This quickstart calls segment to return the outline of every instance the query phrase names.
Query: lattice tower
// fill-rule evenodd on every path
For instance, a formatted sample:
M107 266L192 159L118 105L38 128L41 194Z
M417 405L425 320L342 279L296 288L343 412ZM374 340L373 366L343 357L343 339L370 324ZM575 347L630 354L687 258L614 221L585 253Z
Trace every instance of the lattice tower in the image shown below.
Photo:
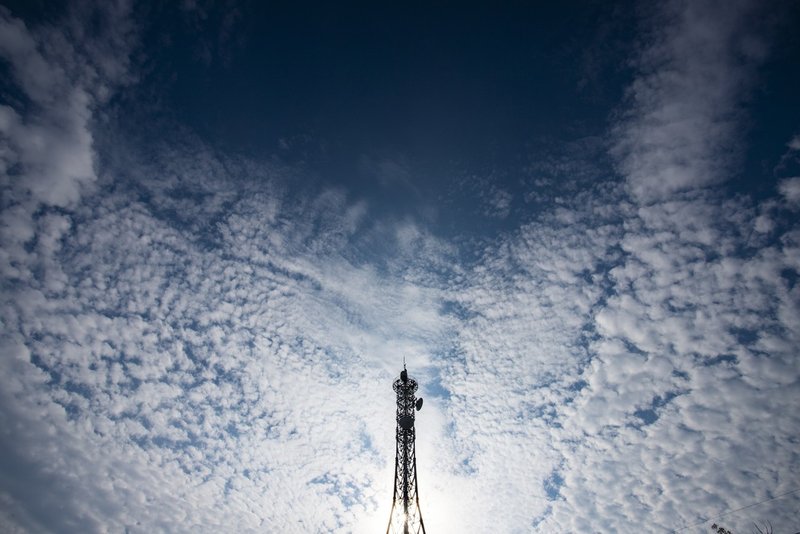
M417 382L408 375L404 364L404 369L392 385L397 396L396 429L396 453L393 502L386 534L426 534L419 503L415 448L415 412L422 408L422 398L416 399L415 394L418 388Z

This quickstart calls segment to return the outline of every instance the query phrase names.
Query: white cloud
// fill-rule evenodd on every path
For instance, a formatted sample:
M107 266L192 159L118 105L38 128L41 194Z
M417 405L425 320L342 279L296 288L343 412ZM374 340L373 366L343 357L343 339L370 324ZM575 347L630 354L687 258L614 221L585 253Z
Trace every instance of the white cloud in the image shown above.
M798 371L791 347L796 337L797 303L781 272L799 270L791 232L783 235L782 244L762 245L757 252L741 256L738 229L758 212L746 203L720 203L710 196L615 212L618 218L598 219L596 205L625 205L623 197L592 192L568 205L570 225L562 225L559 216L521 229L518 235L489 250L462 294L461 305L475 314L458 331L462 359L451 361L445 382L454 399L450 408L456 427L455 441L471 444L461 454L472 466L500 458L532 457L525 468L515 465L528 481L525 498L514 496L523 484L496 468L473 475L509 509L463 496L477 517L523 509L525 513L495 527L509 532L542 517L545 530L632 532L649 523L669 530L792 488L792 446L792 431L800 422L781 408L787 399L797 397ZM766 517L789 528L792 500L771 507L728 519L745 529L749 518ZM518 419L527 447L516 451L503 437ZM553 471L563 480L556 500L548 501L544 486Z
M91 116L91 106L107 98L111 86L125 80L129 31L125 18L128 8L124 2L107 4L96 13L114 30L107 33L114 39L86 35L84 27L85 13L72 13L70 39L64 31L45 26L32 30L4 8L0 14L0 53L9 63L12 76L22 90L30 108L23 117L12 107L5 105L0 110L3 166L6 178L17 182L13 190L29 192L35 201L62 207L74 204L78 199L82 188L96 179L93 166L92 137L88 123Z
M791 178L786 178L779 183L778 189L781 194L790 204L797 205L800 201L800 177L793 177Z
M638 73L628 92L629 105L621 114L621 119L616 128L614 152L619 159L618 165L636 199L645 202L656 201L677 192L697 189L725 181L739 161L733 155L739 142L741 105L754 76L754 67L765 57L765 45L754 32L758 13L756 4L745 0L725 3L724 7L716 2L669 2L660 6L651 21L651 31L638 59L634 63Z
M64 109L64 133L51 137L95 162L93 151L102 147L105 165L81 178L62 173L42 192L8 175L1 186L14 200L2 210L4 287L0 317L0 529L11 531L367 532L385 527L390 505L394 435L392 379L404 354L421 383L426 405L419 417L418 460L423 514L431 532L527 532L531 530L637 532L646 524L670 530L792 489L798 468L796 446L798 377L800 237L795 222L781 222L778 200L724 199L715 191L694 189L723 179L730 164L723 160L708 179L709 157L725 152L736 124L727 120L740 89L701 84L738 83L749 76L715 39L729 40L747 10L738 3L716 21L704 7L684 4L643 57L631 111L616 129L627 185L581 179L563 196L517 229L483 245L474 263L461 262L458 247L431 234L420 222L374 217L370 203L349 201L345 191L325 190L299 199L287 191L294 169L215 154L195 138L147 149L96 140L68 97L58 106L37 106L32 113L2 108L6 172L29 156L24 176L39 177L46 165L11 142L32 135L34 119L55 128ZM3 50L16 66L25 54L50 62L43 38L6 14L3 22L19 34ZM796 495L728 519L745 530L752 518L769 518L777 529L793 525ZM32 95L47 94L56 82L33 69L16 80ZM66 96L82 88L88 113L102 99L68 75ZM503 192L478 187L487 207L508 209ZM708 139L681 122L691 110ZM779 187L786 200L793 198L790 179ZM569 168L587 178L593 174L581 165ZM684 161L675 155L698 140ZM124 76L108 66L102 79ZM709 47L695 58L688 53L698 45Z
M147 204L136 200L125 187L89 196L66 217L53 214L38 218L31 255L12 258L19 265L35 262L16 290L4 293L3 324L23 342L24 353L17 368L8 371L25 389L2 389L10 404L23 406L7 428L24 424L37 402L51 411L38 415L43 424L30 426L30 440L42 442L42 449L12 449L21 470L6 510L27 509L31 523L5 515L28 530L99 531L103 529L245 531L263 529L352 531L377 512L390 497L391 478L384 475L393 442L391 379L404 354L419 368L429 365L432 351L445 342L448 320L438 315L440 290L415 283L420 255L435 265L448 250L423 230L415 229L408 247L399 247L390 277L342 252L342 247L361 229L365 204L348 205L341 194L330 190L299 204L274 191L264 191L264 182L216 175L219 164L180 166L186 155L174 152L168 159L179 164L164 171L182 181L191 178L194 203L171 196L170 180L143 180L137 187L150 188ZM61 522L42 522L42 508L32 508L22 491L41 491L46 486L49 499L62 501L69 512ZM234 198L225 195L226 183L241 188ZM45 476L38 469L53 464L59 466ZM191 162L205 160L193 146ZM214 228L198 223L214 215ZM173 217L174 205L186 207Z
M409 163L405 157L399 154L384 154L379 156L371 157L367 155L363 155L359 158L358 165L359 172L369 178L376 180L382 187L390 189L399 188L408 189L418 196L420 191L413 182Z

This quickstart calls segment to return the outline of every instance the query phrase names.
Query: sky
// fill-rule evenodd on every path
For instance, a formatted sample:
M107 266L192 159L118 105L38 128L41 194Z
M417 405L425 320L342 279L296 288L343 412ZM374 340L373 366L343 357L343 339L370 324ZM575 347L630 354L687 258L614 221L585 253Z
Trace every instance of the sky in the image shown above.
M796 2L743 0L638 2L330 3L76 1L2 1L0 12L0 532L53 532L384 532L391 504L395 447L394 381L405 359L426 403L416 419L420 507L429 533L618 532L709 532L713 522L744 534L769 521L776 534L800 532L800 9Z

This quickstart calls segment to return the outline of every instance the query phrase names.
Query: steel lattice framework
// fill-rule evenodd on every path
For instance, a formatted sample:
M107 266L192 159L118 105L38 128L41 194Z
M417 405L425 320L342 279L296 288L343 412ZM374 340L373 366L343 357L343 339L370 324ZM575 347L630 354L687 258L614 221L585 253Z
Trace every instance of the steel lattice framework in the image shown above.
M414 379L408 376L405 366L399 377L393 382L393 389L397 394L396 431L396 454L394 482L394 493L387 534L425 534L425 529L419 504L415 448L415 410L420 410L423 399L415 400L415 394L419 386Z

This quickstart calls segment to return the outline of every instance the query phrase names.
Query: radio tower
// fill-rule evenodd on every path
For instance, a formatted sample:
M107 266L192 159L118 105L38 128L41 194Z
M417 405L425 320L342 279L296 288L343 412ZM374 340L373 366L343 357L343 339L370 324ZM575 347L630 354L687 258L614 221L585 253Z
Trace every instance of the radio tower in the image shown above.
M404 368L393 384L393 390L397 393L396 434L396 453L393 502L386 534L426 534L419 504L415 449L415 410L418 411L422 408L423 398L415 399L415 393L418 388L417 382L408 376L404 363Z

